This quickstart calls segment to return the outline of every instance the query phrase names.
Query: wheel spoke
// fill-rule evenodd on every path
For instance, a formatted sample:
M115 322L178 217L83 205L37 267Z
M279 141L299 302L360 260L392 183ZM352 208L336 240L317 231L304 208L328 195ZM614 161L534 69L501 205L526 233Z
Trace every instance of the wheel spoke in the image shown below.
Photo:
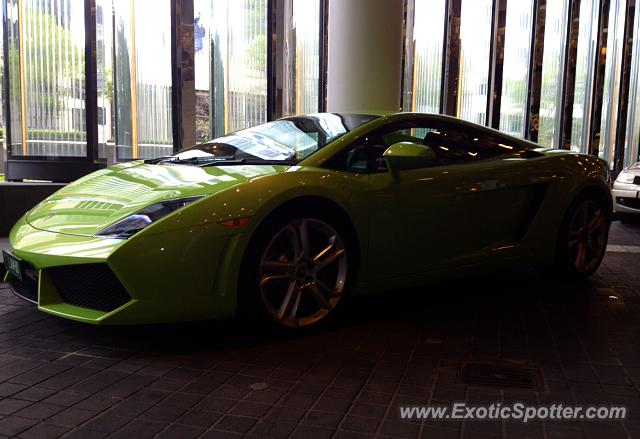
M295 291L295 300L293 305L289 314L289 319L293 320L297 317L298 309L299 307L302 294L302 289L300 288L296 288Z
M596 231L600 229L604 222L604 216L600 208L594 215L593 217L587 226L591 231Z
M333 252L326 256L322 259L318 261L316 261L317 263L317 270L319 271L324 269L332 263L342 257L345 253L344 249L340 249Z
M347 251L339 235L331 225L315 218L301 218L284 225L264 250L259 268L260 272L259 283L261 297L268 311L274 319L287 326L298 327L310 325L325 317L336 305L346 284L348 271ZM317 278L319 271L328 267L332 269L322 273L322 279Z
M575 246L580 244L581 241L578 239L572 239L574 240L569 240L568 244L569 248L571 248L575 247Z
M260 282L260 286L262 286L262 287L268 283L275 280L279 280L290 279L290 275L281 274L283 275L265 275L261 278Z
M287 292L283 301L278 311L277 315L279 319L282 319L286 313L289 307L290 303L296 289L296 282L292 280L289 284Z
M586 206L583 206L583 207L579 209L579 215L578 215L580 222L581 226L585 226L588 223L589 219L588 210Z
M339 297L340 293L331 289L323 282L318 279L317 278L315 283L317 287L318 287L325 297L332 298L334 298Z
M320 290L315 284L310 284L306 286L305 290L308 291L321 308L329 310L332 308L327 298Z
M300 239L302 255L304 257L309 257L309 245L308 228L307 221L303 219L300 223L298 230Z
M581 242L578 246L575 265L578 269L582 269L585 262L586 254L586 245L582 243Z
M300 245L299 239L298 238L298 234L296 230L293 226L289 225L286 229L289 235L292 245L293 255L295 259L300 258L302 255L302 251Z
M596 247L593 242L590 242L586 244L586 250L594 257L598 257L600 252L599 251Z
M280 273L293 273L295 268L295 264L291 262L269 261L264 261L262 264L262 269L265 270L274 271Z
M335 236L330 238L330 242L328 246L324 248L324 249L313 258L313 261L317 263L317 262L333 249L335 246Z

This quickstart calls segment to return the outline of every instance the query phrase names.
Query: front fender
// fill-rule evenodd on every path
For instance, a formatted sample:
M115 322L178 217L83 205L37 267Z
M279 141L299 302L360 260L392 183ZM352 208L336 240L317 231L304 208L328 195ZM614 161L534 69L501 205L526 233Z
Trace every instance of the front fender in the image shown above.
M214 294L221 294L225 291L236 291L242 259L249 244L257 229L274 210L286 203L296 199L307 197L319 197L330 201L341 207L347 215L358 234L358 238L361 261L366 260L369 238L369 225L368 214L370 203L367 189L369 180L367 175L353 175L315 168L266 177L240 186L236 191L228 191L215 197L218 206L224 206L221 220L243 217L250 217L249 223L240 228L230 230L238 230L228 241L219 271L226 274L217 278Z

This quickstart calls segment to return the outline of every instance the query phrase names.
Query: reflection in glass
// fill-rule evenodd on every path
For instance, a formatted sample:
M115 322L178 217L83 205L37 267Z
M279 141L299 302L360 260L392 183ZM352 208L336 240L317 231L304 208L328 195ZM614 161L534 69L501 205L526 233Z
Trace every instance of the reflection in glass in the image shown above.
M632 59L629 92L627 127L625 147L624 167L628 166L639 160L640 128L640 44L637 44L640 37L640 20L636 19L634 22Z
M532 17L533 9L533 0L510 0L507 4L506 26L504 56L502 93L500 121L499 130L515 136L523 137L525 128L524 124L525 118L528 84L528 74L530 55Z
M211 27L211 13L213 0L194 0L194 63L196 106L195 112L196 120L196 142L203 142L213 138L213 131L210 127L216 122L210 119L211 112L210 107L212 95L210 93L211 86L210 77L210 73L212 54L212 45L210 33ZM217 69L215 74L220 75ZM218 46L215 50L219 50Z
M410 103L409 111L439 113L440 106L444 27L445 0L415 0L414 11L413 42L408 40L407 44L412 44L414 57L413 62L413 77L405 79L405 84L410 88L405 91Z
M97 73L97 92L98 106L97 110L98 128L98 149L99 157L103 159L107 158L107 146L115 147L115 126L113 116L114 89L113 72L113 18L112 13L113 9L112 0L96 0L96 51ZM116 157L111 157L112 162Z
M164 162L200 166L213 164L221 166L227 164L258 164L268 162L283 162L297 163L350 131L379 117L370 115L354 114L315 113L308 115L295 116L269 122L241 130L185 149L171 157L162 158L151 161L155 163Z
M576 64L576 77L574 91L574 102L572 114L571 147L572 151L586 152L587 140L590 133L590 116L592 108L592 96L591 92L594 78L594 70L595 52L597 48L597 32L599 1L595 0L582 0L580 4L580 15Z
M84 64L84 3L68 0L9 0L7 4L9 71L10 88L8 97L11 107L11 140L10 151L13 156L82 157L87 156L86 139Z
M0 80L0 174L4 174L4 164L6 160L6 147L4 139L5 139L5 122L4 93L5 93L3 85ZM0 38L0 77L4 77L5 72L4 69L4 38ZM0 18L0 35L3 35L3 30L4 22Z
M117 154L119 159L147 158L171 154L173 150L171 92L171 0L113 0L115 19L114 39L115 51L114 95L115 101Z
M558 147L558 127L562 102L560 83L561 79L563 51L566 31L567 0L556 0L547 2L546 9L546 14L542 76L538 142L545 146Z
M196 128L198 141L202 141L266 121L267 109L267 0L194 0L195 33Z
M211 108L215 120L222 119L224 123L214 125L216 135L263 123L266 119L267 107L267 0L214 0L212 6L212 45L213 43L211 70L214 93Z
M600 131L601 132L600 141L599 156L609 162L610 166L613 166L615 154L616 118L618 113L621 70L623 40L625 21L626 5L624 0L612 0L608 28L606 62L604 84L602 116Z
M462 0L460 34L460 77L458 111L458 117L480 124L485 124L486 116L488 77L492 13L492 0Z
M6 9L6 18L7 30L6 28L8 51L8 71L6 72L9 82L9 94L7 97L11 110L8 116L9 121L11 145L7 145L8 153L18 157L23 154L22 139L22 124L20 70L20 57L18 15L18 0L7 0Z
M320 0L289 0L285 5L285 72L283 79L284 115L313 113L319 111L320 44Z

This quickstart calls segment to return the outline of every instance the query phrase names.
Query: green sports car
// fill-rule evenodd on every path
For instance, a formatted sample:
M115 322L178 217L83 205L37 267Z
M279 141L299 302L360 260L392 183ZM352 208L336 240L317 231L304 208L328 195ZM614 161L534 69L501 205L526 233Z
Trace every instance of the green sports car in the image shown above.
M75 181L34 207L14 227L9 238L13 250L4 255L8 283L16 294L33 302L44 312L92 324L135 324L260 315L286 327L302 328L325 321L349 295L420 285L439 279L507 265L549 266L568 275L586 277L597 269L605 253L612 209L608 165L597 157L550 149L448 116L413 113L373 114L322 113L281 119L240 131L183 150L173 156L116 164Z

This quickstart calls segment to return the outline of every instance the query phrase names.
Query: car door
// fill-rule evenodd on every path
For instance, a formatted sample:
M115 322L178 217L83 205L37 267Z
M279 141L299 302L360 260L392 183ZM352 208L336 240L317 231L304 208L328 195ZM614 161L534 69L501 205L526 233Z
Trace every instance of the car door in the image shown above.
M543 188L531 177L529 158L521 155L517 145L484 133L426 120L416 120L409 123L410 127L381 134L385 148L398 141L407 140L422 143L434 149L441 161L436 166L400 171L398 179L393 179L389 172L375 172L370 174L372 201L370 251L370 272L377 278L423 273L457 265L469 265L506 252L519 250L517 244L540 203Z

